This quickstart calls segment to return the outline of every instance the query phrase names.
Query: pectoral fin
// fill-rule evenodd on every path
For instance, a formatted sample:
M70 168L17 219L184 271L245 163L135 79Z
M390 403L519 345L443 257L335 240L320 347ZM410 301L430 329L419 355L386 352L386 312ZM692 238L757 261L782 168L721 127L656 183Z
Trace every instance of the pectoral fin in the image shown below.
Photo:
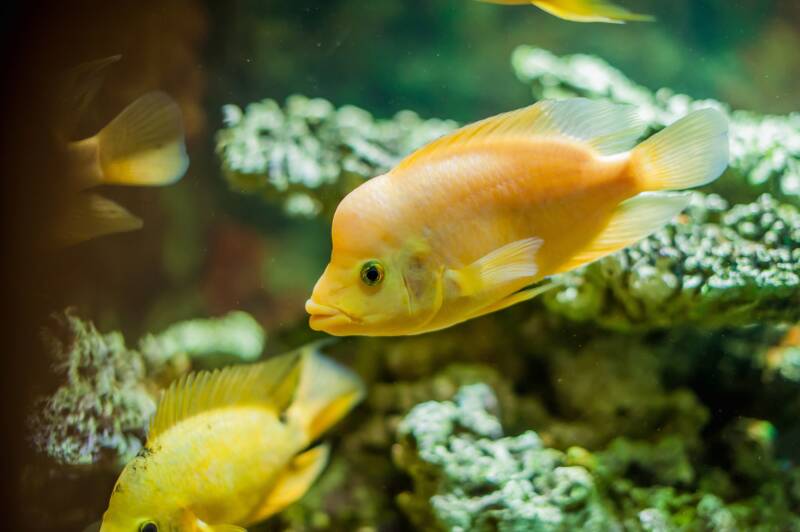
M116 202L97 194L79 193L68 200L64 211L59 213L58 222L53 226L51 242L58 247L66 247L104 235L135 230L142 227L142 221Z
M522 279L533 279L538 271L535 257L543 242L540 238L533 237L516 241L503 246L493 251L466 267L453 273L462 296L470 296L481 293L490 292L507 284Z
M280 511L303 496L321 473L327 462L330 450L328 445L324 444L315 447L295 457L279 478L262 505L249 521L255 523L260 521Z

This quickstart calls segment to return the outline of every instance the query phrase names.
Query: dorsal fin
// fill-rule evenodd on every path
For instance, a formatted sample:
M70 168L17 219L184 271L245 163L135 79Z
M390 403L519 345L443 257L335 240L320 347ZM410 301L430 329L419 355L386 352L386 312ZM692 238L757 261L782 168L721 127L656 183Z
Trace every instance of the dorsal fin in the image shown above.
M151 422L148 437L148 443L152 441L168 429L183 420L207 411L238 405L262 404L274 408L277 413L286 409L292 400L299 381L300 369L300 354L293 352L257 364L228 367L220 370L191 373L172 383L160 400L156 413Z
M80 64L67 70L56 82L58 88L56 92L60 100L60 114L63 118L63 123L59 124L62 133L68 138L72 136L76 126L97 94L104 80L104 72L107 67L121 59L121 54Z
M463 127L424 146L401 161L394 170L401 169L445 153L452 148L503 140L538 137L561 137L585 142L601 154L608 155L628 150L643 133L646 127L632 106L622 105L604 101L595 101L583 98L575 98L563 100L546 100L524 108L500 114Z

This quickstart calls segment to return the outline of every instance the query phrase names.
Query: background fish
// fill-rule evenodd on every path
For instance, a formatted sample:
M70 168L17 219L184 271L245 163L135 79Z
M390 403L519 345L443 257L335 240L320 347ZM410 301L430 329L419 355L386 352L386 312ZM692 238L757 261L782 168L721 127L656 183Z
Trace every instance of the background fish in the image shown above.
M528 300L547 288L529 286L550 275L574 269L634 243L664 225L688 204L688 194L662 192L703 185L717 178L728 164L727 120L712 108L696 111L626 152L645 131L632 107L582 99L543 102L469 125L416 151L388 173L369 180L349 194L337 207L332 226L333 249L330 261L306 305L311 328L337 335L406 335L436 330Z
M307 450L308 445L346 414L364 395L363 383L357 376L309 347L259 364L233 367L218 371L192 374L173 384L163 397L153 420L145 449L125 467L114 488L108 508L103 517L101 532L236 531L265 519L302 496L323 469L328 457L328 447L323 444Z
M633 13L626 9L605 0L478 0L487 3L513 5L532 4L557 17L567 20L578 22L592 22L623 23L627 21L651 21L655 19L651 16Z
M150 92L137 99L94 136L75 142L63 141L65 152L65 181L59 192L63 196L50 239L53 245L66 246L107 234L138 229L142 226L142 221L118 204L97 194L84 192L89 188L101 185L155 186L173 184L185 174L189 162L186 150L180 109L170 97L160 92ZM78 66L66 76L63 119L62 125L68 133L74 127L74 122L86 108L101 84L103 69L118 59L119 55Z

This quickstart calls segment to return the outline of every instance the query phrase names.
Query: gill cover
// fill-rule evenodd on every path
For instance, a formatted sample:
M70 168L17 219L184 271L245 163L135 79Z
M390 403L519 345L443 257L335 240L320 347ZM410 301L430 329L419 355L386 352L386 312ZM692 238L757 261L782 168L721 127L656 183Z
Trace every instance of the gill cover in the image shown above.
M415 249L404 260L401 274L407 297L409 314L413 321L419 325L423 325L431 321L442 307L444 298L443 287L443 278L444 268L437 262L429 251L422 249Z

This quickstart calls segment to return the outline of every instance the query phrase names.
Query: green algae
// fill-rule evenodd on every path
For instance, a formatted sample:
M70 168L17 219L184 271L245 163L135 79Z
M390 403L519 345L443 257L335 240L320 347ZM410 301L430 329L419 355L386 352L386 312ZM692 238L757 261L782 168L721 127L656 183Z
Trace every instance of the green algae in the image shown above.
M722 470L697 471L694 458L682 439L670 436L652 442L618 439L606 448L593 453L574 447L564 452L546 446L535 432L528 430L517 436L505 436L496 413L497 401L489 387L479 384L461 388L452 401L427 402L414 407L399 425L395 461L413 478L413 490L401 494L397 500L419 530L478 531L539 531L590 530L676 531L793 530L800 526L800 515L794 512L785 485L793 482L792 476L771 471L762 474L756 495L748 499L726 501L725 487L731 478ZM759 430L744 430L762 447L766 441L758 437ZM732 471L743 474L740 464L735 464ZM743 449L740 441L732 442L735 449Z
M269 99L248 105L244 111L235 105L224 106L225 128L217 132L217 151L222 160L223 172L230 186L237 191L260 195L279 202L286 213L293 216L312 217L324 211L329 217L340 199L364 180L389 170L408 153L456 127L452 121L433 119L425 121L412 111L401 111L389 120L376 120L369 112L354 106L335 107L327 100L296 95L288 98L284 107Z
M146 425L156 408L155 397L145 384L146 363L140 354L126 347L123 336L117 332L101 335L91 323L82 321L70 310L55 318L57 332L46 332L44 338L57 371L63 375L65 383L40 404L40 410L32 420L32 440L38 449L62 464L87 465L110 459L122 465L142 448Z
M397 503L409 513L415 526L421 530L480 531L562 531L580 529L607 529L611 524L610 516L599 500L592 477L584 467L566 465L566 454L545 447L537 434L530 430L516 437L503 437L503 429L496 415L497 400L487 385L478 384L461 388L452 401L423 403L417 406L405 417L398 430L402 444L395 456L399 466L409 472L415 480L415 493L401 493ZM430 512L422 511L429 504Z
M194 360L219 354L231 355L241 361L252 361L260 357L263 352L266 339L265 331L252 316L242 311L235 311L218 318L189 320L172 325L158 335L146 335L140 342L140 350L151 365L158 366L163 364L180 353L184 353Z

